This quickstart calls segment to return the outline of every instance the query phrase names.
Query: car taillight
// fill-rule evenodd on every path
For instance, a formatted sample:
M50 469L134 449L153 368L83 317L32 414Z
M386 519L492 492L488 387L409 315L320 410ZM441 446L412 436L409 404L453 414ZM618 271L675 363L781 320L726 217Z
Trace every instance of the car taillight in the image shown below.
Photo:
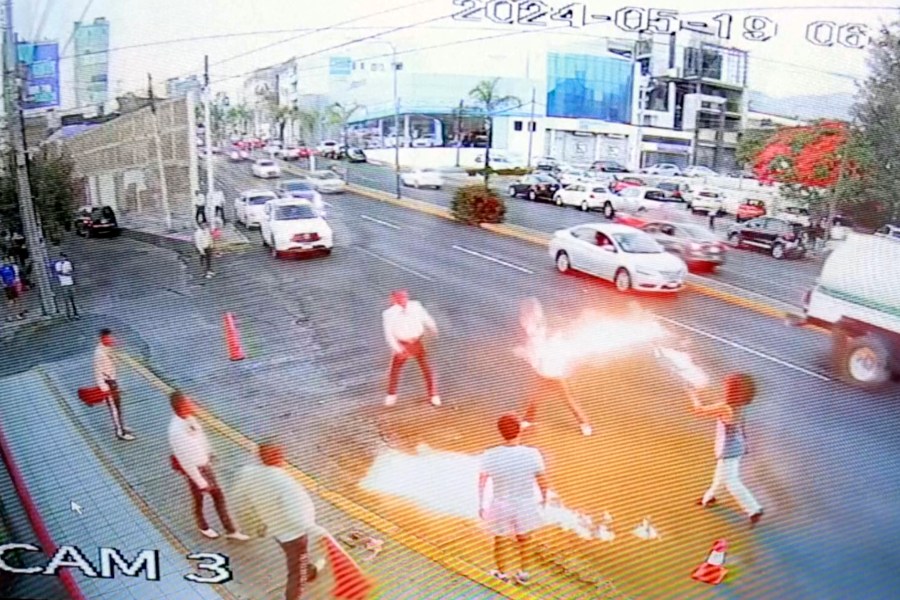
M300 234L296 234L292 237L292 241L297 242L310 242L319 241L320 237L318 233L302 233Z

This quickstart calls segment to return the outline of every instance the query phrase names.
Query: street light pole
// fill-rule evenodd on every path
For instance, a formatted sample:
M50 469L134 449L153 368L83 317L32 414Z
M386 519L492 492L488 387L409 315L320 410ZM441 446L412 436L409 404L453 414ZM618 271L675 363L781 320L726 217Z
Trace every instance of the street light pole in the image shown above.
M533 147L533 138L536 127L534 119L535 119L536 89L534 86L532 89L530 115L528 125L528 141L527 164L527 168L530 169L531 167Z
M208 206L212 199L215 190L214 181L214 170L212 148L211 96L211 92L209 78L209 64L208 55L204 55L204 89L203 87L204 117L205 122L204 133L206 152L207 200Z
M395 148L394 157L396 196L399 200L401 197L400 172L400 140L399 117L400 104L398 92L398 76L399 64L397 60L396 48L392 42L384 41L391 46L392 52L393 97L394 111L394 136Z
M464 107L464 100L461 99L457 110L456 127L456 154L455 167L460 167L461 150L462 140L462 119Z
M165 168L162 150L162 145L156 106L156 100L153 88L152 76L148 73L147 77L148 81L148 96L150 101L152 126L152 133L154 140L156 159L160 183L160 190L162 206L164 214L165 226L168 231L173 231L173 226L172 215L169 203L168 190Z

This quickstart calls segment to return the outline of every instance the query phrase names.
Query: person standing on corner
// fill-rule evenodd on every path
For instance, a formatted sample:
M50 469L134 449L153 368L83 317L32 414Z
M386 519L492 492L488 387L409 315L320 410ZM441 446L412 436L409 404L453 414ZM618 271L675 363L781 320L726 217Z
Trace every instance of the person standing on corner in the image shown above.
M20 271L18 266L12 257L8 256L0 266L0 282L3 286L9 313L6 318L7 323L16 320L25 320L28 311L22 308L21 303L22 283L20 277Z
M212 260L214 248L213 237L209 229L208 223L204 221L200 223L194 234L194 243L199 253L201 268L205 270L204 278L211 279L215 274L212 269Z
M174 413L168 428L168 439L172 453L172 468L186 477L193 502L193 510L195 519L201 534L210 539L218 538L220 534L209 526L203 512L204 495L208 495L212 497L215 508L221 522L226 531L225 538L237 541L246 541L250 538L236 529L228 513L225 499L212 467L213 453L201 425L195 416L196 408L192 400L177 389L170 394L170 403Z
M724 382L724 401L704 406L697 395L692 397L693 411L698 415L716 418L716 428L715 451L717 463L711 485L697 503L704 508L716 503L716 495L723 484L750 519L751 527L756 525L763 515L763 508L743 483L740 477L740 465L742 457L748 453L747 441L744 429L743 408L751 403L756 394L755 382L750 375L741 373L727 375Z
M60 287L63 302L67 318L71 320L79 320L80 318L75 301L74 290L74 279L73 275L74 269L72 264L65 253L60 253L60 259L54 265L54 271L56 272Z
M494 536L494 554L496 566L491 575L505 582L510 582L507 560L512 540L518 548L519 569L515 576L515 582L526 586L530 580L528 569L531 558L530 539L532 533L544 524L541 508L546 507L548 490L543 456L537 448L520 445L521 423L516 415L508 414L500 417L497 424L504 444L486 450L481 459L481 472L479 478L479 517L487 523L489 529ZM493 482L493 498L489 508L484 508L484 494L488 479ZM535 493L535 483L540 491L541 503L537 499Z
M253 532L259 537L272 536L281 546L287 565L287 577L284 600L300 600L306 584L313 581L324 567L325 560L321 558L313 563L309 560L310 536L321 537L323 529L316 524L316 512L312 499L302 485L286 471L283 448L279 444L264 441L259 447L258 452L262 465L249 465L241 468L234 490L234 496L238 511L238 520L246 530Z
M121 408L121 394L117 379L116 361L114 348L115 342L110 329L104 328L99 331L99 342L95 349L93 362L96 385L107 394L106 403L109 408L115 429L116 438L123 441L133 441L135 438L131 429L125 426Z
M195 216L195 220L198 225L202 223L207 223L206 208L207 200L205 195L200 190L196 190L194 198Z
M410 300L407 290L398 290L391 293L391 306L383 312L382 318L385 337L392 353L389 371L388 389L385 401L385 406L393 406L396 402L400 374L404 365L409 358L415 358L418 362L424 378L431 403L436 407L441 405L441 399L437 392L433 374L428 361L423 341L426 331L436 336L438 331L435 321L419 301Z

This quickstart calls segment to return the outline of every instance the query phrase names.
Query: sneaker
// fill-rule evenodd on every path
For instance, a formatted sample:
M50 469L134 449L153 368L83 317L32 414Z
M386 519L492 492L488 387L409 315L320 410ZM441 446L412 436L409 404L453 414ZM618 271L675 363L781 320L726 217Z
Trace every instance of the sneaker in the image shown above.
M755 527L761 519L763 515L763 510L761 509L749 517L750 521L751 528Z
M716 502L716 498L712 497L708 502L704 503L703 501L703 497L702 497L697 500L696 504L699 506L704 507L704 508L713 506Z
M498 570L494 569L490 571L490 575L504 582L509 583L510 577Z
M439 395L433 395L430 400L432 405L436 407L438 407L442 405L441 399Z
M392 406L396 403L397 399L397 395L395 394L390 394L385 397L385 403L384 401L385 406Z
M525 586L530 583L530 575L526 572L520 571L515 574L515 579L518 584Z
M215 539L219 537L219 533L214 530L210 528L202 529L199 531L202 535L210 539Z
M310 564L309 565L306 582L310 583L316 580L318 576L324 569L326 565L326 561L323 557Z
M207 279L210 279L214 276L210 273L206 273L204 277Z
M239 541L247 541L251 538L248 535L238 531L234 532L226 533L225 537L230 540Z
M119 440L126 441L131 441L135 440L135 436L130 433L124 432L126 433L122 433L116 435Z
M133 434L134 432L135 431L131 428L124 426L123 427L123 432L127 434Z
M587 437L592 435L593 431L591 426L588 424L581 424L580 428L583 435Z

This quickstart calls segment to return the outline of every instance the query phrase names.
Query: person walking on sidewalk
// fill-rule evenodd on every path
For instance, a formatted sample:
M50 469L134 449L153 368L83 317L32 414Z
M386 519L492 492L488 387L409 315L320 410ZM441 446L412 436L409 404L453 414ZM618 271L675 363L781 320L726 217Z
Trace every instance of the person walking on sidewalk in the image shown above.
M117 378L116 360L114 347L115 340L110 329L104 327L99 334L99 342L94 351L93 365L96 385L107 394L105 401L110 411L115 430L115 435L119 440L128 441L134 441L133 430L125 426L121 408L121 394Z
M497 425L504 442L500 445L485 451L481 459L481 472L479 478L479 517L486 522L494 537L494 554L496 567L490 574L503 581L509 582L508 556L512 540L519 549L519 570L515 575L516 582L526 586L530 580L528 568L531 561L530 534L543 525L542 506L546 507L548 490L543 456L537 448L520 445L521 424L517 415L509 414L500 417ZM493 482L493 498L489 507L484 509L484 494L488 479ZM540 505L535 494L535 483L539 489L542 499Z
M56 272L60 287L63 302L67 318L71 320L78 320L80 319L75 301L74 290L74 278L73 274L74 270L73 265L65 253L60 253L60 259L54 265L54 271Z
M313 581L324 567L324 558L311 564L309 554L310 536L320 536L323 530L316 524L316 512L312 499L302 485L285 470L284 450L280 445L272 442L267 442L260 445L258 450L262 465L248 465L241 469L234 490L238 519L247 531L253 532L260 537L271 535L280 545L287 563L287 577L284 600L301 600L306 583Z
M207 201L206 197L200 190L196 190L194 198L195 216L195 220L198 225L202 223L207 223L206 209Z
M23 309L21 305L21 297L23 286L20 276L20 270L13 258L8 256L4 260L0 268L0 283L2 283L9 313L6 318L7 323L16 320L24 320L27 314L27 310Z
M212 261L214 249L214 241L207 222L200 223L194 234L194 243L199 253L201 268L205 270L205 278L210 279L215 275L212 269Z
M416 358L425 380L429 397L433 406L441 406L441 401L427 357L423 341L426 331L436 336L438 331L435 321L419 301L410 300L406 290L398 290L391 293L391 306L383 312L383 327L386 340L392 353L389 371L388 390L385 402L386 407L396 404L400 373L407 359Z
M221 190L214 190L210 196L209 201L213 209L213 220L217 222L220 220L223 226L227 223L225 215L224 206L225 199L224 194Z
M747 454L747 441L744 429L743 408L751 403L756 393L755 383L751 375L740 373L727 375L724 384L724 401L709 405L703 405L698 396L693 396L693 411L700 416L714 417L716 421L715 453L717 462L711 485L698 502L699 506L708 507L714 504L721 485L725 486L748 516L752 526L757 525L763 514L763 508L743 483L740 477L740 468L741 458Z
M174 413L168 428L168 439L172 453L172 467L187 479L193 503L194 516L201 534L210 539L218 538L220 534L210 527L204 515L203 507L205 494L211 496L217 513L226 532L225 538L238 541L245 541L250 538L236 529L228 513L225 498L212 467L212 451L201 425L195 416L196 408L192 400L177 389L170 394L170 403Z

